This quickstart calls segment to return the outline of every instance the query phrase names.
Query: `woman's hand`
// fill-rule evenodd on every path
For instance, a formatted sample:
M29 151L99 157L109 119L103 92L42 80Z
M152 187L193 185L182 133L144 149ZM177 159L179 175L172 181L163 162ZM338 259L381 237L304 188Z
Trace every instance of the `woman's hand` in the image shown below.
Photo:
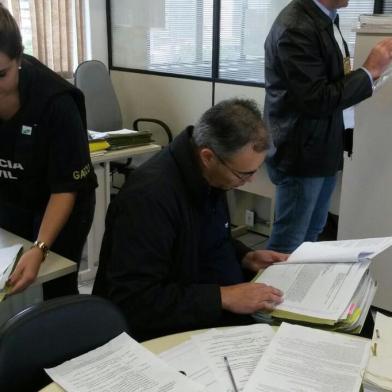
M21 257L7 283L11 288L10 294L15 294L20 292L24 290L29 286L35 281L39 271L43 258L43 254L40 248L34 247L25 252Z
M278 262L285 261L290 255L269 250L257 250L255 251L248 252L245 256L242 261L243 267L253 272L258 272L261 268L266 268L272 264Z

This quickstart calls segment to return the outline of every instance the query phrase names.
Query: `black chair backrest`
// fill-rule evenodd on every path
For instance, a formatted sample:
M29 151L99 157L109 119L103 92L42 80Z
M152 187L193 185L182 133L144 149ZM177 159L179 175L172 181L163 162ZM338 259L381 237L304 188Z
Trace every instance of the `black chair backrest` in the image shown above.
M35 305L24 310L7 321L0 329L0 391L15 392L37 391L52 381L42 369L55 366L63 362L100 346L123 332L128 332L127 324L123 316L116 306L103 298L87 295L77 295L57 298Z

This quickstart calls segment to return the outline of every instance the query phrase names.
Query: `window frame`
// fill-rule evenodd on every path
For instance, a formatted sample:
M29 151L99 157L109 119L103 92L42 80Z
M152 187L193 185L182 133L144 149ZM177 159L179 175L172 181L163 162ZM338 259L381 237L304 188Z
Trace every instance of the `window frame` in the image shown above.
M212 82L214 87L216 82L217 83L255 87L265 87L265 83L221 78L219 77L220 45L221 0L213 0L213 15L212 38L212 48L211 77L203 77L191 75L179 74L168 72L156 71L126 67L120 67L113 65L113 59L112 52L113 48L112 41L111 2L112 0L106 0L107 31L108 41L108 58L109 70L125 72L145 74L159 76ZM382 14L384 7L384 0L374 0L374 14Z

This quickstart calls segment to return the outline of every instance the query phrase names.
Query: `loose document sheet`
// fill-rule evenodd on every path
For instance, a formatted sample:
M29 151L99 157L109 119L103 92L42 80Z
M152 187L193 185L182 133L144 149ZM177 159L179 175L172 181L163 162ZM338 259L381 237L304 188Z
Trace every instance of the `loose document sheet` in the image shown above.
M122 333L104 345L96 349L53 368L45 370L52 379L68 392L105 392L109 391L124 392L182 392L186 391L193 392L204 392L204 387L194 382L178 372L173 370L165 363L126 334Z
M381 238L374 238L334 241L310 242L305 242L293 252L285 263L350 263L359 262L367 259L371 259L392 245L392 237L383 237Z
M369 354L370 342L366 339L294 325L283 323L261 359L245 388L243 392L323 392L327 391L340 392L359 392L362 380L362 376Z
M215 391L233 392L233 386L223 357L227 356L238 390L242 391L260 359L274 335L274 331L269 325L263 324L249 325L251 326L238 327L221 330L211 330L203 334L192 337L192 340L195 341L201 353L202 357L211 369L218 383L219 387Z
M383 388L388 391L392 391L392 318L378 312L376 316L375 325L373 333L372 344L373 349L369 359L365 375L365 381L367 384L375 386L379 388Z
M190 379L206 387L205 391L212 392L218 392L222 391L218 382L214 374L208 365L206 361L202 360L199 348L193 340L189 340L166 351L158 356L174 370L185 373Z
M358 286L371 261L365 261L361 263L342 264L338 263L332 264L288 264L278 263L269 267L254 280L259 283L264 283L282 290L284 294L282 303L275 308L279 310L296 313L307 316L329 320L339 320L346 310Z

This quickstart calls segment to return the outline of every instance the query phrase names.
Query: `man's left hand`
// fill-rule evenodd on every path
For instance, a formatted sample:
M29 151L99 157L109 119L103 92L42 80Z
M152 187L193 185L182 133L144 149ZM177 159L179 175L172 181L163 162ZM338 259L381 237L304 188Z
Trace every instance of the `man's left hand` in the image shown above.
M242 261L243 266L247 269L253 272L257 272L261 269L266 268L272 264L278 262L285 261L290 255L269 250L257 250L255 251L248 252L245 256Z

